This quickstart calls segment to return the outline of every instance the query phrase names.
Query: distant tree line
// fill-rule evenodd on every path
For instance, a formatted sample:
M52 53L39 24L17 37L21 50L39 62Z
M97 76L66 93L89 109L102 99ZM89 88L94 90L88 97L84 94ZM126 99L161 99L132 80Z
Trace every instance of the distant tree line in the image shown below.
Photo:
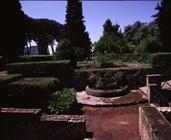
M26 25L26 36L27 42L32 42L30 41L34 40L38 46L38 51L40 55L47 55L48 53L48 45L50 45L52 49L53 54L54 53L53 44L54 44L54 40L58 41L62 39L64 35L63 36L64 29L64 25L61 24L53 20L45 19L34 19L30 17L26 16L25 15ZM29 50L28 51L29 53Z
M95 52L106 53L112 52L117 54L130 53L145 53L166 52L170 52L171 50L171 35L170 37L171 29L171 1L169 0L163 0L160 2L162 3L157 5L156 10L158 10L158 13L152 17L155 17L155 20L149 23L143 23L139 21L138 21L131 25L126 26L123 33L120 31L119 26L118 24L113 25L110 19L106 20L103 26L103 34L99 41L95 43Z
M66 11L66 23L63 25L53 20L45 19L34 19L25 15L21 9L21 5L19 0L13 0L11 1L4 1L1 5L1 10L4 7L8 7L8 11L1 12L2 16L1 27L2 35L1 39L0 54L6 62L14 62L17 58L18 55L23 55L24 48L27 44L27 42L31 42L32 39L37 43L38 47L39 54L48 54L47 49L48 45L53 45L53 41L56 40L59 42L60 47L56 50L61 52L57 54L68 54L68 52L64 53L61 51L65 51L62 46L64 45L67 48L71 45L72 49L67 49L69 51L74 52L71 57L78 60L82 60L91 55L91 41L88 33L84 24L84 17L82 11L82 2L79 0L68 0ZM124 32L122 33L118 24L113 24L110 19L107 19L103 26L103 34L100 38L98 42L95 43L95 52L107 53L112 52L117 53L142 53L147 52L151 53L156 52L166 52L171 51L171 35L170 37L171 29L171 0L162 0L160 4L157 5L156 10L158 10L158 14L154 15L155 19L153 22L147 23L143 23L138 21L131 25L126 26ZM65 39L63 40L60 42L61 39Z
M75 58L80 60L84 59L90 55L91 43L88 32L84 31L86 30L84 23L82 12L82 2L79 0L68 0L67 8L66 13L67 11L66 18L66 23L67 24L63 25L53 20L45 19L34 19L24 14L24 13L21 9L21 5L19 1L20 0L13 0L11 1L5 2L0 6L4 7L8 7L8 12L4 12L3 18L4 18L2 22L3 24L2 28L4 28L5 32L3 32L3 38L1 38L3 43L0 48L0 53L7 62L11 62L16 60L18 55L23 55L24 49L28 42L32 43L30 42L33 40L37 43L38 47L38 50L39 54L48 54L47 47L48 49L48 45L53 45L53 41L56 40L59 42L62 39L66 39L72 43L71 47L74 46L74 53L76 56ZM52 47L53 54L55 52ZM27 46L27 48L29 53L29 46L28 48Z

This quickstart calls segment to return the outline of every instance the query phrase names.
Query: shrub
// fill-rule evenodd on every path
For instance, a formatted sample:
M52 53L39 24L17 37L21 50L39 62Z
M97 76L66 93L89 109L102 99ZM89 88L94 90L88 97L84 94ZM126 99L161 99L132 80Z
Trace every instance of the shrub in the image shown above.
M76 60L77 58L76 59L74 48L72 44L69 40L65 39L64 39L60 41L57 48L56 49L56 55L55 55L57 60L70 60L72 65L72 66L76 66L77 62Z
M71 61L67 60L59 61L51 61L35 62L31 62L19 63L15 63L7 64L6 70L7 68L8 73L12 73L12 74L16 73L20 73L24 75L25 76L56 76L58 77L70 72L71 71L70 66L70 62Z
M76 101L76 93L75 95L76 91L73 89L64 89L59 92L59 93L54 99L49 102L48 109L51 111L49 112L55 113L57 114L66 112L70 109L71 109L73 105Z
M171 53L154 53L156 54L151 54L151 58L150 61L152 66L155 67L170 67L171 65Z
M5 64L4 60L0 55L0 71L5 69Z
M10 83L7 90L8 90L8 94L17 105L20 105L21 103L25 103L21 105L23 106L21 107L25 106L37 106L46 104L52 97L52 94L58 90L59 88L60 90L60 84L58 79L51 77L43 77L39 78L26 78Z
M163 46L162 45L160 41L156 37L152 37L148 36L146 38L140 41L140 43L135 50L136 53L154 53L162 51Z
M49 55L27 55L23 56L19 56L18 61L19 62L33 62L46 61L53 61L55 58L53 56Z
M0 74L0 88L1 88L8 85L9 83L13 82L22 78L22 75L20 74Z
M89 78L88 81L89 86L96 89L96 88L99 89L112 89L119 88L126 85L126 77L124 73L120 71L114 72L109 71L107 72L95 74L92 73Z
M99 53L97 54L96 55L97 65L100 67L104 68L108 67L112 67L113 65L113 61L111 57L113 53L111 54L105 54Z

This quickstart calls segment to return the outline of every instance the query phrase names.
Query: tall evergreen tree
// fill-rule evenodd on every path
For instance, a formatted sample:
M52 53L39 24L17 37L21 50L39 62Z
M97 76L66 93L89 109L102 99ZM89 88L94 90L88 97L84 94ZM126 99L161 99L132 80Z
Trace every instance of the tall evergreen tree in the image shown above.
M26 45L25 26L25 17L24 13L21 9L21 5L19 1L20 0L12 0L10 1L5 1L2 3L1 4L1 9L3 9L3 7L8 7L7 11L5 11L1 12L2 16L1 27L2 28L1 30L2 38L1 36L2 41L1 48L1 54L7 62L14 62L18 55L22 55L23 54L24 46Z
M66 17L65 34L65 38L71 41L71 43L75 46L77 50L77 54L75 55L79 56L77 58L81 55L78 54L81 54L82 55L80 59L82 59L90 55L91 51L90 52L91 47L91 43L88 32L85 31L86 29L83 18L84 19L82 11L82 1L80 0L68 0L66 12Z
M124 39L120 30L119 31L120 26L117 24L113 25L110 19L107 19L104 24L103 27L103 35L96 44L95 47L95 52L106 53L111 53L111 52L119 54L126 53L128 50L126 43Z
M164 51L167 51L171 52L171 0L162 0L160 5L159 3L156 8L157 11L158 9L158 13L155 15L153 16L156 17L156 21L159 27L160 34L160 38L164 48Z

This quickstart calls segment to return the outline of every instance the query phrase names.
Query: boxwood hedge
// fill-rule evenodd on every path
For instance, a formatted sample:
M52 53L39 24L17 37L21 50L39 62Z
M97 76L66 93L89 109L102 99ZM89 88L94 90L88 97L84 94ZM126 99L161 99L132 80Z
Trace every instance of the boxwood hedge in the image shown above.
M62 60L60 61L49 61L35 62L31 62L15 63L7 64L6 67L8 73L11 74L21 73L22 74L25 76L31 76L29 77L35 76L39 77L44 76L61 76L70 71L71 71L70 65L70 61L68 60Z
M23 56L19 56L18 58L18 62L33 62L46 61L51 61L55 60L54 56L48 55L27 55Z
M26 78L10 83L7 90L8 96L10 96L11 100L14 104L15 105L22 107L29 107L29 106L33 107L42 106L48 103L48 102L52 97L53 93L60 89L60 83L58 79L51 77L43 77L39 78Z
M11 82L13 82L22 78L22 75L20 74L0 74L0 89L5 86L6 86Z

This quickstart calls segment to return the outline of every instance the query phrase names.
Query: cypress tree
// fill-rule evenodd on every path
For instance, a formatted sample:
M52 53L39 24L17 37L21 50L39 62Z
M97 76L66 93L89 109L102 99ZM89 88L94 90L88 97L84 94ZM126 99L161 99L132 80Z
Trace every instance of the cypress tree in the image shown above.
M7 12L2 12L3 19L1 23L2 23L2 27L1 31L4 31L0 34L2 34L1 54L7 63L8 62L14 62L18 55L22 55L24 51L24 48L26 44L25 25L25 15L23 11L21 9L21 5L19 1L20 0L13 0L9 1L4 1L1 5L1 7L9 7ZM2 9L4 8L0 8Z
M156 8L156 10L158 10L158 13L153 17L156 17L156 22L158 25L160 33L160 38L163 45L163 51L167 51L171 52L171 0L162 0L160 5L159 3Z
M86 29L83 18L84 19L82 11L82 2L79 0L68 0L66 12L66 17L65 34L65 38L69 40L76 48L76 54L78 59L84 59L84 58L89 56L91 52L90 50L92 48L90 47L91 43L88 32L85 31Z

